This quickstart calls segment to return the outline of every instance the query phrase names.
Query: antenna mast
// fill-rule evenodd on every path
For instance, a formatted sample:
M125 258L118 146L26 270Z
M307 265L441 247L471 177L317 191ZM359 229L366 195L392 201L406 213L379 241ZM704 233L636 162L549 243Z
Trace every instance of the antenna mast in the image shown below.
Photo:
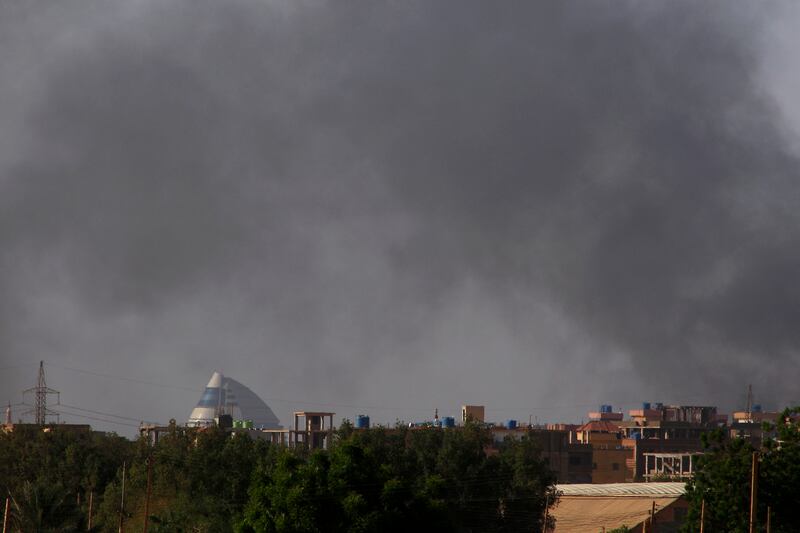
M40 425L45 425L48 416L56 416L58 419L59 413L47 408L47 395L57 395L57 404L60 404L60 392L56 390L47 387L44 372L43 361L40 361L37 386L27 389L23 391L23 396L30 393L34 394L34 408L25 412L24 414L34 414L35 424Z
M753 404L752 385L748 385L747 401L747 405L746 409L747 413L748 421L752 423L752 408Z

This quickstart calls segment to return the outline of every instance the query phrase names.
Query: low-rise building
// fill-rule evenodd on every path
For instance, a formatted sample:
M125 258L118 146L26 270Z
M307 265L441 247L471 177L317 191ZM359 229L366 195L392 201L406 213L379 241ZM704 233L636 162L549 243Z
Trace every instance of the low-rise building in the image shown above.
M526 426L509 428L508 424L504 426L493 426L491 429L494 442L499 445L505 438L520 439L524 437L534 440L538 445L541 451L542 457L556 476L559 483L590 483L592 474L592 445L575 441L572 433L568 431L533 428Z
M693 472L694 457L703 451L701 436L724 426L727 416L718 414L716 407L706 406L665 406L661 404L644 403L642 408L629 411L630 419L619 423L623 438L622 442L623 446L633 448L633 464L636 480L683 479L691 476Z
M546 528L547 533L579 533L609 531L625 527L632 533L644 533L642 531L677 532L685 520L688 512L688 503L685 498L685 484L677 482L655 483L589 484L557 485L559 499L556 505L550 512L555 526Z
M623 418L623 412L613 412L612 405L601 405L599 411L588 413L590 421L575 429L575 437L578 442L591 445L592 451L592 470L591 477L592 483L614 483L629 482L634 480L635 470L632 466L633 448L623 446L619 424Z

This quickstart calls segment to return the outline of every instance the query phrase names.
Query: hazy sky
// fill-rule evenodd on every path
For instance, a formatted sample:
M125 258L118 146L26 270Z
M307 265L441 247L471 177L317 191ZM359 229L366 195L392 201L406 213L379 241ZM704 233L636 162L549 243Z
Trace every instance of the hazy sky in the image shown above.
M773 409L797 400L800 356L800 69L798 65L800 10L793 2L515 2L91 1L57 2L10 0L0 10L0 401L21 402L21 389L34 385L38 360L44 360L49 383L72 408L65 419L131 434L134 428L78 417L77 413L118 422L185 420L215 368L242 382L266 399L286 425L291 410L315 407L335 411L338 419L364 413L381 423L457 414L460 403L486 404L489 418L573 422L601 402L627 409L644 400L740 407L749 382L760 401Z

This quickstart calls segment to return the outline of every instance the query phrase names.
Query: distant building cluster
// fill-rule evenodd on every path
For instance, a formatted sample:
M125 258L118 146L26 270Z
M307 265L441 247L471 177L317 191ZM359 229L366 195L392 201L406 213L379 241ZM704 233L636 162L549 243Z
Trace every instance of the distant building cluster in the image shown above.
M512 420L497 423L486 420L486 408L482 405L462 405L458 419L451 416L440 417L437 409L432 420L408 423L408 428L415 431L460 429L469 421L484 425L491 432L492 442L486 453L496 453L500 444L506 439L533 438L539 445L543 457L557 477L559 484L594 484L681 481L691 478L695 470L697 456L703 453L702 436L721 428L731 438L747 439L757 448L768 435L763 422L775 422L781 414L762 410L760 405L752 403L752 391L748 391L748 406L746 410L732 413L731 419L712 406L669 405L645 402L638 408L629 410L627 417L609 405L600 405L598 410L587 413L589 421L583 424L527 424ZM173 420L169 425L141 424L140 433L154 442L164 433L180 427L203 429L216 426L234 434L244 434L287 447L326 448L331 444L335 429L334 412L295 411L291 427L285 428L267 404L245 385L219 372L213 372L199 401L182 426ZM48 411L46 403L42 401L36 405L38 424L13 423L10 404L6 410L2 431L7 432L26 426L41 426L46 430L91 431L88 425L42 423ZM46 387L42 364L40 364L39 384L33 389L37 398L54 391ZM358 414L353 425L354 432L370 429L370 416Z
M703 452L702 435L722 428L732 438L746 438L759 447L764 436L763 422L776 421L780 413L763 411L759 405L751 405L746 411L734 412L731 420L712 406L667 405L660 403L643 402L640 408L629 410L627 416L610 405L600 405L598 411L588 412L588 422L581 424L552 424L540 425L509 420L499 423L487 422L485 405L462 405L458 419L449 416L439 417L437 409L432 420L408 423L409 430L458 429L469 420L482 424L492 432L493 443L486 453L496 453L498 446L506 439L532 438L539 444L543 457L562 484L593 484L684 481L694 474L697 456ZM192 427L218 426L233 433L243 433L278 444L292 447L327 448L333 436L335 412L296 411L290 428L283 428L270 408L255 394L239 382L214 372L200 401L190 415L186 425ZM142 425L142 433L156 440L168 427ZM370 416L358 415L352 424L355 431L370 429Z
M683 495L685 481L694 475L697 457L703 453L703 435L720 429L731 439L746 439L757 448L771 435L768 422L775 423L781 413L766 411L752 401L752 391L748 391L748 408L730 415L720 414L714 406L673 405L645 402L625 414L609 405L600 405L598 411L588 412L588 422L581 424L525 424L513 419L498 423L487 420L485 405L461 405L460 417L442 416L435 409L433 419L384 427L384 431L459 431L469 423L480 424L491 433L492 438L485 451L495 455L507 439L532 439L538 444L543 459L556 476L560 498L553 512L559 533L586 531L588 526L612 529L631 524L630 531L650 531L646 524L658 523L663 530L672 530L686 518L687 503ZM155 444L164 433L187 430L202 431L215 427L234 435L241 434L291 448L327 449L334 439L334 412L295 411L291 427L284 428L271 408L244 384L215 371L184 425L172 420L168 426L141 423L140 434ZM14 423L9 403L1 430L6 433L27 428L40 428L44 431L90 432L90 425L47 423L48 408L44 396L53 390L46 387L41 364L38 386L32 389L38 400L34 409L37 423ZM361 414L352 422L352 431L368 431L371 426L370 416Z

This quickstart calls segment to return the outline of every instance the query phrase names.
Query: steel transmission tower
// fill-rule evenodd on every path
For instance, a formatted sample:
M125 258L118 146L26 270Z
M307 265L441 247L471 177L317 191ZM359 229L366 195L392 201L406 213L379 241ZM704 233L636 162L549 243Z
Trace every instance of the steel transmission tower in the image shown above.
M23 396L26 394L33 394L35 399L34 402L34 408L25 412L24 414L34 414L35 424L40 425L45 425L48 416L55 416L58 418L59 413L47 408L47 395L56 395L58 399L56 404L60 404L60 392L47 387L44 372L43 361L40 361L38 377L38 381L36 386L23 391Z

